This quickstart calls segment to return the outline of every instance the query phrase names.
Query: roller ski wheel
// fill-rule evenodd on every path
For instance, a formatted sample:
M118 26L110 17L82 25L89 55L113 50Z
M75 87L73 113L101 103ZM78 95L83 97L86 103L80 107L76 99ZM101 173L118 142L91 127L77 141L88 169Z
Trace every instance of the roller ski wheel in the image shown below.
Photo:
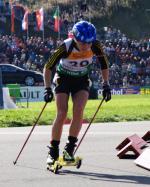
M51 165L47 164L47 170L49 171L53 171L54 167L54 165Z
M58 174L58 169L59 171L60 167L56 162L52 165L47 164L47 170L48 170L56 174Z
M58 174L59 166L57 165L55 165L53 172L53 173Z
M80 168L82 164L82 160L80 158L77 162L76 168L79 169Z

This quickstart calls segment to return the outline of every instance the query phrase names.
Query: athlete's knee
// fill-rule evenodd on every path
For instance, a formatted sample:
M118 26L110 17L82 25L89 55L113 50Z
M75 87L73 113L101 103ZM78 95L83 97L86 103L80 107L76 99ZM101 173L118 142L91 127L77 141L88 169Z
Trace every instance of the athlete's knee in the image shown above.
M61 120L64 120L67 116L67 111L63 110L65 111L61 110L57 113L57 118Z
M82 106L78 106L80 107L74 108L74 110L73 114L76 116L82 116L84 111L84 107Z

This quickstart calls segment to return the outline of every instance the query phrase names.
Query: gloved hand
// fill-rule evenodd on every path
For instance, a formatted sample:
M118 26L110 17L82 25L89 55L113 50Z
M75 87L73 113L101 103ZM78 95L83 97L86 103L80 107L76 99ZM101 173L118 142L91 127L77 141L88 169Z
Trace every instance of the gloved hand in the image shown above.
M104 82L103 85L103 89L102 93L103 97L104 98L106 102L110 100L111 100L111 92L110 85L108 83Z
M51 88L49 87L47 88L45 88L44 97L44 101L47 102L47 103L52 101L53 99L53 93Z

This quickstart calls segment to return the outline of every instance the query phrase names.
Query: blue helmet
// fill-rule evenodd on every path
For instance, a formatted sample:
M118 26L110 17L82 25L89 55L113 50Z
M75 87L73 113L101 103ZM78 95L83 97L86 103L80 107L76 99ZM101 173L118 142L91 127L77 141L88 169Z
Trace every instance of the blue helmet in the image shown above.
M78 22L74 25L72 30L75 38L76 40L84 43L88 43L92 42L96 40L96 30L94 25L89 22L85 21L82 21Z

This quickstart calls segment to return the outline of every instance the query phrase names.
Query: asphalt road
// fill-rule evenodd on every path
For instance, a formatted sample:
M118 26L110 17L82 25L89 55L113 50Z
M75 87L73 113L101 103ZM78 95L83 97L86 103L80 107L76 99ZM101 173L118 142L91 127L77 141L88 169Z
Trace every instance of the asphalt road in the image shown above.
M150 120L149 122L111 123L92 124L89 130L77 152L77 155L83 157L83 162L81 168L77 169L74 167L63 167L59 174L54 174L46 170L46 158L48 149L45 147L48 145L49 141L51 126L44 126L36 127L20 157L16 165L13 165L13 162L16 158L27 136L31 129L31 127L23 128L1 128L0 131L0 187L47 187L51 186L60 187L58 186L67 187L76 187L95 186L110 187L111 184L115 187L127 187L150 186L150 171L144 169L135 165L134 159L119 159L117 156L116 146L122 142L125 138L134 134L135 133L142 137L150 128ZM62 149L67 139L67 134L69 126L65 124L60 147ZM79 138L80 139L87 125L83 125L82 131Z

